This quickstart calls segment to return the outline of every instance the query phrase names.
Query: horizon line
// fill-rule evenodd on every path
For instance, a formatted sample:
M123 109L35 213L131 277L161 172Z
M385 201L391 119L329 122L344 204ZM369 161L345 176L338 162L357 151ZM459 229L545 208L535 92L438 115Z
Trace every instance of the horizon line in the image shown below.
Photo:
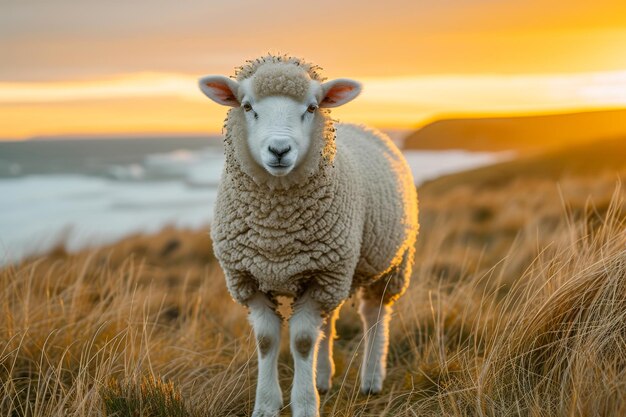
M378 126L377 129L388 132L402 132L417 131L427 126L437 122L452 120L506 119L515 119L572 115L592 113L602 113L626 111L626 105L615 105L617 106L593 107L575 107L550 110L522 111L461 112L443 112L439 114L424 118L420 121L416 121L414 125L409 127L395 126ZM212 131L203 132L197 131L130 132L120 131L107 133L90 132L78 133L56 133L13 138L9 137L4 138L0 137L0 143L14 142L39 141L106 140L143 139L147 140L156 139L214 139L222 136L222 132Z

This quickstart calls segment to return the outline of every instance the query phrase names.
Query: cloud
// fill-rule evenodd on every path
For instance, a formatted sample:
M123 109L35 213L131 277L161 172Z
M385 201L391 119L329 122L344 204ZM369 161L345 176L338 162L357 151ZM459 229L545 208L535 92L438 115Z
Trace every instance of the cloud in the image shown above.
M580 106L604 106L610 104L626 104L626 71L573 74L481 75L476 74L363 78L365 89L359 101L376 104L418 104L435 110L452 111L502 111L531 110ZM168 73L137 73L114 77L82 81L56 82L22 82L0 83L0 104L43 103L113 99L128 99L158 97L175 97L187 100L204 101L204 96L197 90L197 78L189 75Z
M226 110L209 102L198 90L196 77L184 74L168 73L138 73L83 81L0 83L0 137L13 138L52 134L147 132L219 132ZM573 74L494 75L452 75L363 78L364 92L356 101L334 111L334 115L341 120L376 125L380 127L413 127L425 119L438 115L475 113L484 114L534 113L626 106L626 71Z
M19 1L10 0L0 5L0 48L4 61L12 64L0 66L0 81L33 81L82 79L137 72L172 72L176 73L231 72L233 67L268 50L293 53L314 61L335 74L361 76L409 75L435 73L514 73L575 72L626 69L622 46L626 43L626 2L573 0L510 2L487 0L455 0L443 2L418 2L407 0L392 0L384 3L350 0L339 2L323 0L305 4L286 0L210 2L199 0L180 2L145 0L103 2L98 0L41 0Z

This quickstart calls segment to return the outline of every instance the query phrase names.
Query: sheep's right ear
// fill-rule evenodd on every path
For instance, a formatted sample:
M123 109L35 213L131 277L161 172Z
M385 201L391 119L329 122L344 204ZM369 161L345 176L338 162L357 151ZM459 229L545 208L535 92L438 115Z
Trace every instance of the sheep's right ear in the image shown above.
M340 106L347 103L357 97L361 91L361 84L351 79L338 79L329 81L322 84L322 91L323 97L319 104L320 107L328 108Z
M239 85L237 82L227 77L219 75L209 75L199 79L199 87L205 95L217 103L222 105L236 107L240 105L237 96Z

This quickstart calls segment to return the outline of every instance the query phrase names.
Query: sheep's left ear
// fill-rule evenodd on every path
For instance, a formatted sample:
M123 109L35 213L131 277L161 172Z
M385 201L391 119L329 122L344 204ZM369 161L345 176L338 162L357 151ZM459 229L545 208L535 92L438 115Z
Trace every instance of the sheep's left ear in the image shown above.
M217 103L222 105L236 107L240 105L237 96L239 85L237 82L227 77L220 75L209 75L199 79L199 87L205 95Z
M361 91L361 84L351 79L338 79L326 82L321 85L322 89L323 97L319 104L319 107L328 108L340 106L349 102L358 96Z

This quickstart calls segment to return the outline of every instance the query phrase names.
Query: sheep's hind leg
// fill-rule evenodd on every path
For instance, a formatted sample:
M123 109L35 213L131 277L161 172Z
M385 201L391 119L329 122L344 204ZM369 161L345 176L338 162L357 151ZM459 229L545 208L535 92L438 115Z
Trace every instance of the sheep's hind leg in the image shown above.
M279 385L277 363L280 342L281 320L277 314L273 302L261 293L257 293L248 302L250 322L254 330L258 349L258 375L255 404L252 417L278 417L283 404L282 393Z
M332 385L332 379L335 370L333 358L333 345L335 334L335 323L339 312L339 308L336 308L326 319L322 327L322 339L320 340L317 358L317 366L316 383L317 389L320 394L324 394L329 391Z
M361 288L361 301L359 311L363 321L365 344L361 374L361 393L366 394L378 394L382 389L382 385L386 375L386 367L389 339L389 324L393 304L405 291L409 284L412 270L414 249L412 246L404 253L402 261L398 268L369 286Z
M321 307L306 293L294 303L292 316L290 320L290 345L294 361L295 370L291 396L292 416L297 417L319 417L319 397L315 387L315 371L317 355L317 349L320 336L320 328L323 322Z
M366 395L380 393L386 374L386 368L387 352L389 340L389 323L391 312L391 304L385 304L380 300L376 300L362 297L360 305L359 312L363 322L365 343L361 374L361 392Z

